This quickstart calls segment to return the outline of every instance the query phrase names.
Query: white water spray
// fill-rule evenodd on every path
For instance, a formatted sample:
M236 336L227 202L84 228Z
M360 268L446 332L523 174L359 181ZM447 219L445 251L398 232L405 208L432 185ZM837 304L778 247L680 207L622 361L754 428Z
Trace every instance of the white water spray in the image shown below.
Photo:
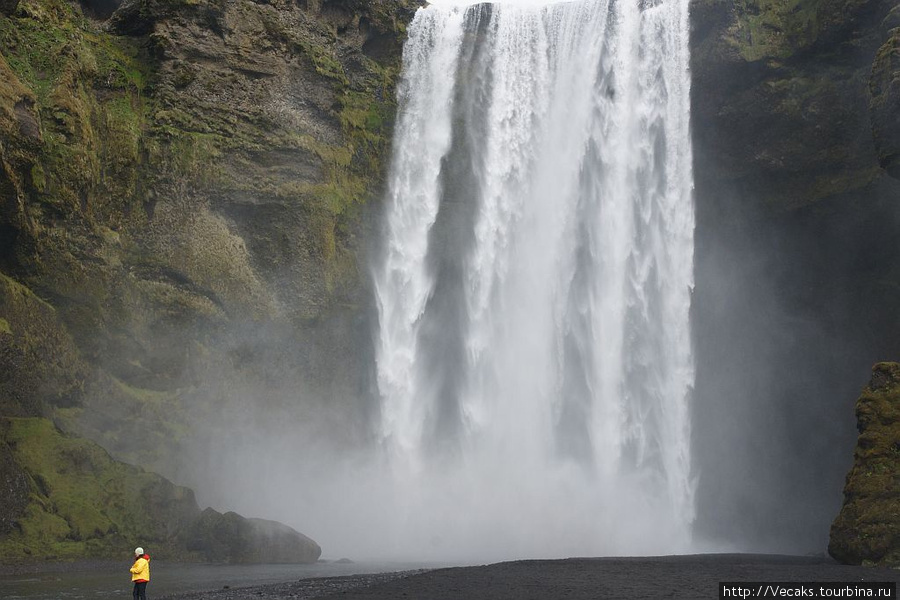
M386 218L386 247L374 277L379 313L377 368L383 438L390 467L386 543L419 556L466 558L661 553L687 551L694 508L690 453L689 398L694 377L689 322L693 269L692 161L689 129L688 0L601 0L464 6L447 0L419 10L409 30Z

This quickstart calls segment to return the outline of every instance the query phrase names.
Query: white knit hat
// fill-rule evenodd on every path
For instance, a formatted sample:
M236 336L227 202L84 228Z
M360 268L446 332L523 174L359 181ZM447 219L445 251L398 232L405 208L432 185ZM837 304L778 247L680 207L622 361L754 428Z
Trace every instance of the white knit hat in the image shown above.
M143 548L139 547L137 547L134 552L136 556L144 554L144 552Z

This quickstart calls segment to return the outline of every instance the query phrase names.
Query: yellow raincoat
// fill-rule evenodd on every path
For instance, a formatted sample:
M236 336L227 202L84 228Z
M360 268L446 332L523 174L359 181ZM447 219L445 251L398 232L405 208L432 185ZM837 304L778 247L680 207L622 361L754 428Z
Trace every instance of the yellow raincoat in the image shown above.
M150 558L149 555L145 554L138 557L130 569L132 576L132 581L137 582L149 582L150 578L149 562Z

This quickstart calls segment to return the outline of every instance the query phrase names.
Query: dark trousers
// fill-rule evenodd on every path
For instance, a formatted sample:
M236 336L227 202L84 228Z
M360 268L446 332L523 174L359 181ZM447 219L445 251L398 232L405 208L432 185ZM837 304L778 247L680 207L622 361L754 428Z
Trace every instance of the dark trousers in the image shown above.
M134 600L146 600L146 592L147 582L134 582L133 595Z

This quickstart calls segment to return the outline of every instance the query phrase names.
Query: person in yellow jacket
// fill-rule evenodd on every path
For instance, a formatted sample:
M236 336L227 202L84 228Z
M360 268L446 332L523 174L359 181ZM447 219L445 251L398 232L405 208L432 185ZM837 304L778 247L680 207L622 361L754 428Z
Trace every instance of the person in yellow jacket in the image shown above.
M134 563L130 569L131 576L134 583L133 594L133 600L146 600L146 588L150 578L150 570L149 566L150 556L144 552L143 548L139 547L134 550Z

